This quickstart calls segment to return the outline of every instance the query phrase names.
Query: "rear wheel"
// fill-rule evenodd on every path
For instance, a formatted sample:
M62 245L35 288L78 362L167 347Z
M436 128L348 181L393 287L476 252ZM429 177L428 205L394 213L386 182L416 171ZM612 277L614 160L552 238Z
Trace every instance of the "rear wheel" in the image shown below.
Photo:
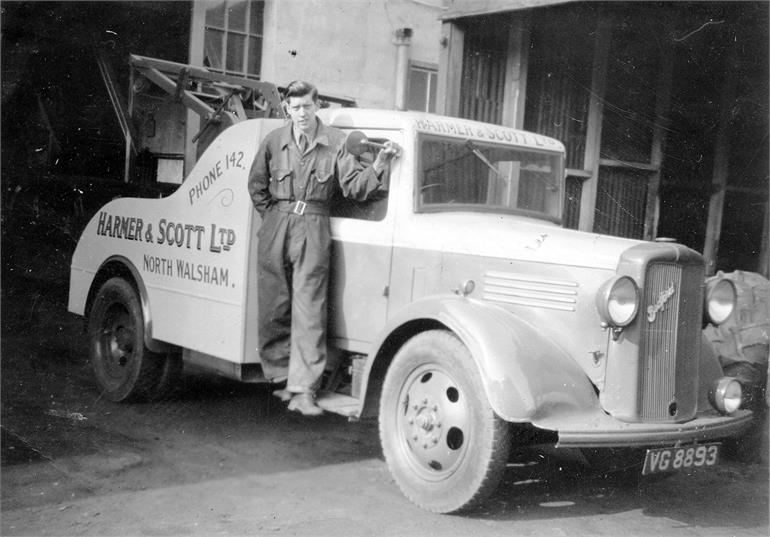
M144 322L140 299L134 287L123 278L112 278L103 284L96 297L90 312L88 328L91 364L98 384L104 396L113 401L137 401L157 398L160 393L168 389L169 379L175 375L176 367L170 368L165 355L154 353L144 345Z
M414 336L399 350L390 366L384 381L380 407L380 436L384 454L390 471L403 493L414 503L427 510L439 513L447 513L476 508L498 485L507 461L510 448L509 425L495 414L487 400L478 371L468 350L456 336L444 330L433 330Z
M178 391L183 370L183 361L181 352L172 352L165 355L153 354L161 363L160 371L156 380L147 391L147 399L151 401L155 401L172 398Z

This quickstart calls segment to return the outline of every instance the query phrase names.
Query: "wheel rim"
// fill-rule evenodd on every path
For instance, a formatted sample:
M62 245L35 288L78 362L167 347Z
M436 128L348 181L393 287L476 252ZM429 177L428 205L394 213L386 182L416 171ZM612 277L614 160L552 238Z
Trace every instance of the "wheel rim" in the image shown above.
M461 464L467 451L467 445L471 438L471 409L467 398L459 383L437 364L425 364L412 371L401 388L396 422L401 449L412 470L427 481L441 481L452 475Z
M134 352L134 342L136 330L133 320L127 309L120 304L113 304L105 314L99 339L99 352L106 376L111 380L117 383L121 382L128 374L133 364Z

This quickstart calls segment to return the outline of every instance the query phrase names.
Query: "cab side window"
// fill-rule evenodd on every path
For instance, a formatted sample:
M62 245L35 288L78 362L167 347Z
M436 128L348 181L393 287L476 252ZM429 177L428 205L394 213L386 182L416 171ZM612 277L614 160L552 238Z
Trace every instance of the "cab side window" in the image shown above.
M380 221L384 219L387 211L390 165L382 172L380 188L376 191L365 201L358 201L350 199L344 197L339 187L335 189L331 203L330 215L334 217L348 218L373 221ZM374 149L361 154L358 159L364 167L371 165L376 157L376 153ZM386 143L387 139L370 138L371 142Z

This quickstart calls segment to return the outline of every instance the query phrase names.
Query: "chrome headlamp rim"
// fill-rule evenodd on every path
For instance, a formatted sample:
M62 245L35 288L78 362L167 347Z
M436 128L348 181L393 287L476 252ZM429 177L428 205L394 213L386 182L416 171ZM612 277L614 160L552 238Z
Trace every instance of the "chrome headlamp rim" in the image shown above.
M726 278L722 278L708 283L705 295L705 301L704 308L708 321L715 325L721 324L728 320L734 311L737 300L737 292L734 283Z
M743 388L740 382L736 379L732 377L721 377L713 383L709 392L709 399L712 405L721 413L725 415L730 415L739 410L743 402Z
M637 316L640 304L640 293L637 285L633 278L625 275L616 275L601 286L597 295L596 304L601 320L608 325L616 327L624 327L629 325Z

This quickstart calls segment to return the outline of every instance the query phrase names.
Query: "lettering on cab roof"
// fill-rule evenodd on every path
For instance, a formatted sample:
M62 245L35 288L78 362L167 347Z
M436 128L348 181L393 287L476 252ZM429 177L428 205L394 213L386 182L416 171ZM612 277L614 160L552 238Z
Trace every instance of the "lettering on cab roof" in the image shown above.
M521 131L501 126L482 125L453 120L421 118L416 120L415 128L420 131L432 133L465 137L497 142L504 142L527 146L557 150L563 150L562 144L554 139L533 133Z

